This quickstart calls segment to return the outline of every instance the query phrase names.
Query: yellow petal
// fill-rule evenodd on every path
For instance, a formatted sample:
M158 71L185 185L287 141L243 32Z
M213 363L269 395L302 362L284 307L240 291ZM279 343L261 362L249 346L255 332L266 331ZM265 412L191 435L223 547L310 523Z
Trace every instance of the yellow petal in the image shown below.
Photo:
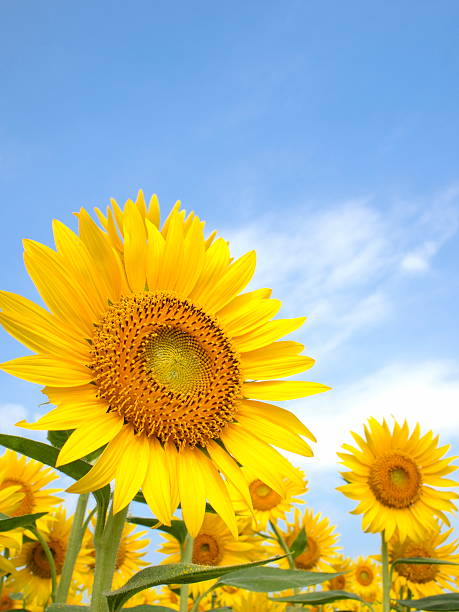
M277 380L266 382L246 382L243 386L243 392L245 397L252 399L256 399L278 401L301 398L330 390L330 388L319 383L299 381L282 381Z
M127 278L131 291L144 291L146 283L146 264L147 250L145 224L136 206L132 201L128 201L125 208L124 215L124 259Z
M206 494L208 500L216 512L222 519L236 540L238 536L238 529L232 504L226 485L209 459L202 453L198 453L194 456L197 460L196 464L200 467L203 480L205 482Z
M126 444L124 452L121 456L116 469L115 478L115 485L113 503L113 513L115 514L124 508L128 505L143 485L147 471L152 467L150 463L150 446L147 437L143 435L137 436L132 432L130 440Z
M282 448L286 450L306 456L313 456L313 452L308 444L296 434L289 431L284 427L271 423L267 419L251 418L240 413L237 418L239 423L248 431L255 431L257 436L269 444Z
M56 463L56 467L63 465L85 456L94 451L100 448L115 437L119 433L123 426L123 419L119 415L110 413L91 418L86 426L76 429L70 436L63 446L60 452Z
M228 244L223 238L219 238L213 242L206 252L202 271L190 295L191 300L196 301L200 304L203 304L205 298L212 290L227 268L229 264L230 257Z
M228 315L224 320L218 315L226 332L230 335L241 335L247 333L251 330L259 327L272 319L277 313L281 306L280 300L272 299L265 299L261 300L254 300L246 304L245 309L239 309L234 317L230 318Z
M159 281L162 262L165 245L164 239L160 231L148 220L146 220L146 225L148 237L147 256L146 272L147 276L147 282L149 290L152 291L159 288Z
M241 413L254 418L259 418L263 420L267 420L301 435L308 438L316 443L316 439L309 430L294 414L287 410L274 405L252 400L243 400L240 405L239 409Z
M219 469L238 491L249 508L252 508L252 501L248 486L241 470L234 459L229 455L227 451L214 441L210 441L206 448L211 458Z
M66 490L73 493L85 493L97 490L103 487L114 479L117 466L125 450L127 443L131 440L132 431L130 426L125 426L109 443L95 464L88 473Z
M146 474L142 489L145 498L154 515L165 525L170 525L171 519L176 507L174 507L171 492L171 476L176 480L175 464L172 466L168 464L166 453L157 439L153 438L149 440L150 448L150 468Z
M58 387L74 387L88 383L92 381L92 375L90 370L83 365L66 362L48 357L44 357L40 355L33 355L22 357L0 364L0 368L12 375L21 378L30 382Z
M290 319L280 319L271 321L247 334L240 335L233 338L238 351L242 353L255 350L271 343L299 328L306 321L305 317Z
M160 289L172 290L176 290L177 282L183 269L188 264L184 259L184 232L182 212L177 211L170 215L168 229L162 259L160 263L159 277L157 282Z
M106 407L97 405L97 400L94 400L94 405L88 406L80 406L82 405L60 407L53 409L34 423L30 424L25 421L20 421L17 426L33 430L49 430L54 431L78 428L87 424L89 419L95 418L100 418L104 416L106 412Z
M183 517L190 535L194 538L198 535L200 529L204 518L206 501L205 484L196 455L200 451L196 449L184 448L178 452L178 483L180 495L180 499Z
M302 372L314 366L315 360L306 356L293 356L269 359L258 359L254 358L246 360L247 353L241 354L241 363L244 376L245 379L271 379L289 376Z

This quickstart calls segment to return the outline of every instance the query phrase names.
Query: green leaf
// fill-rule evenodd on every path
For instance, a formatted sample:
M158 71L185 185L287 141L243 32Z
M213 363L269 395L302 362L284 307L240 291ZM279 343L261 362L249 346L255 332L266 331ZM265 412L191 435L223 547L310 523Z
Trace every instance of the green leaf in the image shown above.
M354 594L346 591L337 590L335 591L324 591L306 592L291 596L277 597L270 597L269 599L276 602L299 603L311 605L321 605L344 599L356 600L366 604L365 600Z
M92 467L92 465L82 460L78 460L56 468L55 466L59 450L52 446L33 440L17 436L4 434L0 434L0 444L9 449L13 450L33 459L40 461L77 480L86 474ZM93 493L100 508L107 509L110 499L110 487L107 485Z
M61 449L70 436L74 430L68 429L70 430L50 431L47 432L47 438L50 443L55 447Z
M297 557L304 552L307 544L307 535L304 526L299 532L290 547L290 550L292 554L293 559Z
M392 567L394 567L398 564L404 563L413 564L444 565L459 565L459 563L453 562L444 561L437 558L436 559L432 558L422 557L412 557L408 558L400 558L396 560L392 563Z
M210 566L187 563L182 563L153 566L144 569L140 571L128 580L121 588L106 594L110 612L117 612L131 597L145 589L155 586L167 584L187 584L216 578L242 568L248 568L269 563L284 557L276 557L243 565L221 566Z
M445 593L438 595L417 599L397 600L400 605L421 610L432 611L439 611L450 612L459 610L459 593L454 592L452 593Z
M5 515L0 515L0 532L4 532L20 527L26 527L31 526L35 524L36 520L48 513L42 511L41 513L29 514L16 517L8 517Z
M89 606L85 606L73 605L58 603L52 603L46 607L46 612L80 612L83 610L89 610Z
M241 569L223 577L218 580L218 584L231 586L257 592L265 592L278 591L290 588L300 588L318 584L331 579L336 576L341 575L341 573L332 573L310 572L302 570L286 570L274 567L252 567L247 569Z
M185 538L187 534L187 530L184 522L179 520L172 520L170 526L163 525L161 522L156 519L147 518L139 517L128 517L128 522L139 525L149 527L160 530L164 532L168 533L173 536L183 545Z

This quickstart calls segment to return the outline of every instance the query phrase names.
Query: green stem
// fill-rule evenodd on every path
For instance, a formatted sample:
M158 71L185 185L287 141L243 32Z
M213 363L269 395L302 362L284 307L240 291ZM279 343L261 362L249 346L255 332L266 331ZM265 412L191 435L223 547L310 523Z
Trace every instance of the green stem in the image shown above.
M381 548L382 570L383 603L383 612L390 612L390 602L391 582L391 578L389 570L388 550L387 543L385 537L385 533L384 530L381 534Z
M187 533L182 549L181 561L184 563L189 563L192 561L193 549L193 538ZM179 612L188 612L188 606L189 584L182 584L180 587L180 607Z
M286 553L290 569L295 569L295 563L292 557L291 551L288 545L283 536L273 521L269 521L270 526L279 543L281 547L284 551Z
M35 536L40 544L47 558L50 567L51 579L51 601L54 602L56 595L56 568L54 558L48 544L40 532L35 526L31 526L29 529Z
M119 547L120 540L127 516L128 506L114 515L111 510L103 532L95 543L96 549L96 564L91 604L90 608L91 612L108 612L108 605L104 592L109 591L111 587L116 564L116 559Z
M60 579L56 594L56 603L66 603L76 559L80 550L85 530L83 525L89 494L79 495L77 504L69 537L67 549Z

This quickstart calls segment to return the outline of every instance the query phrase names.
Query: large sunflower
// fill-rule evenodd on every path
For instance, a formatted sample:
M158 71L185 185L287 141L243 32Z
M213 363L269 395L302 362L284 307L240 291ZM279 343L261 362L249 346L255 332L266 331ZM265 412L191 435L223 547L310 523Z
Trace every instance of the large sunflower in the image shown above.
M14 508L10 514L14 516L51 511L55 505L63 500L51 494L61 491L61 489L45 489L46 485L57 479L58 475L52 469L47 467L42 463L32 459L28 460L22 455L8 450L0 458L0 491L13 486L17 486L23 498Z
M452 590L452 586L459 578L459 565L421 564L400 563L395 565L393 574L394 578L393 588L397 599L408 597L410 591L414 598L419 598L439 594L446 590ZM402 542L397 538L393 538L389 543L388 547L390 564L400 558L420 557L429 558L459 564L458 539L446 542L454 530L450 529L441 533L440 524L435 529L426 532L422 541L413 541L407 538Z
M457 482L444 477L458 468L451 464L452 459L443 457L450 446L438 447L438 439L431 431L422 436L418 423L411 433L406 422L401 425L395 422L392 432L384 419L381 423L371 417L364 429L365 439L352 432L359 449L346 444L342 446L348 453L338 453L344 466L352 470L341 474L347 483L337 488L345 495L360 502L352 513L363 514L362 524L364 531L377 532L385 531L385 537L388 541L395 534L402 540L408 537L415 540L423 540L425 530L436 526L436 516L449 525L445 512L457 509L452 500L458 497L456 493L433 488L457 486Z
M332 564L339 548L336 544L339 536L335 531L335 526L331 525L328 518L325 517L319 512L315 514L311 509L307 509L302 516L297 507L294 512L293 521L286 521L286 527L285 531L279 529L288 545L291 546L302 528L304 527L307 537L307 543L303 552L295 558L295 565L297 569L301 569L309 571L320 571L333 572ZM278 542L268 545L271 552L276 555L284 555L285 552ZM284 558L278 562L281 567L288 568L289 564L288 560Z
M128 200L123 210L113 200L105 215L97 209L101 229L83 208L78 214L79 235L56 220L53 225L56 250L26 239L24 264L49 310L13 293L0 293L0 321L5 329L37 354L6 362L0 367L14 375L46 386L44 391L55 408L34 424L20 423L27 428L49 430L75 429L60 452L57 465L63 465L107 445L93 469L69 490L80 493L95 490L115 479L114 513L126 506L141 488L154 514L167 525L179 502L190 533L194 536L200 531L207 499L236 534L236 521L224 477L239 488L244 498L251 499L238 464L252 468L269 487L282 492L284 475L298 481L297 471L271 444L309 457L313 452L301 436L315 440L307 428L289 412L266 402L298 398L327 390L322 384L277 380L312 367L313 359L300 355L303 345L278 339L301 326L305 318L272 320L282 304L265 288L241 294L255 272L255 252L250 252L233 262L225 239L204 236L203 223L194 213L186 214L177 203L160 229L158 201L154 196L147 207L141 191L136 202Z

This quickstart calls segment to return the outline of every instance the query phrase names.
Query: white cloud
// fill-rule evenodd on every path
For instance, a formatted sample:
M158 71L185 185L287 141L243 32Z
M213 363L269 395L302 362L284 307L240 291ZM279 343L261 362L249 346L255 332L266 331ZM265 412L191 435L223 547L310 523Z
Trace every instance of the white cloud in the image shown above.
M282 316L295 316L308 312L309 322L303 333L307 334L308 344L318 357L342 344L358 329L376 325L392 314L394 298L394 281L399 279L401 273L424 272L430 268L433 259L443 245L459 230L459 187L453 186L426 202L418 203L401 202L382 209L372 197L341 202L322 208L305 205L280 211L276 216L266 215L238 230L226 230L223 234L229 238L233 251L238 255L252 249L257 251L257 270L252 287L268 286L273 288L276 296L281 296L283 300Z
M296 401L290 408L312 430L318 441L314 446L315 458L301 460L302 466L308 471L334 470L338 469L336 453L345 442L354 444L349 432L354 430L362 434L362 426L371 415L379 419L385 418L392 422L392 415L399 421L406 419L412 427L418 421L424 432L430 429L441 435L443 442L448 441L459 445L459 365L448 361L429 361L416 364L394 363L375 372L354 383L335 389L315 398L308 398L307 402ZM298 456L289 455L293 462L298 464ZM312 410L305 407L307 403L311 405Z

